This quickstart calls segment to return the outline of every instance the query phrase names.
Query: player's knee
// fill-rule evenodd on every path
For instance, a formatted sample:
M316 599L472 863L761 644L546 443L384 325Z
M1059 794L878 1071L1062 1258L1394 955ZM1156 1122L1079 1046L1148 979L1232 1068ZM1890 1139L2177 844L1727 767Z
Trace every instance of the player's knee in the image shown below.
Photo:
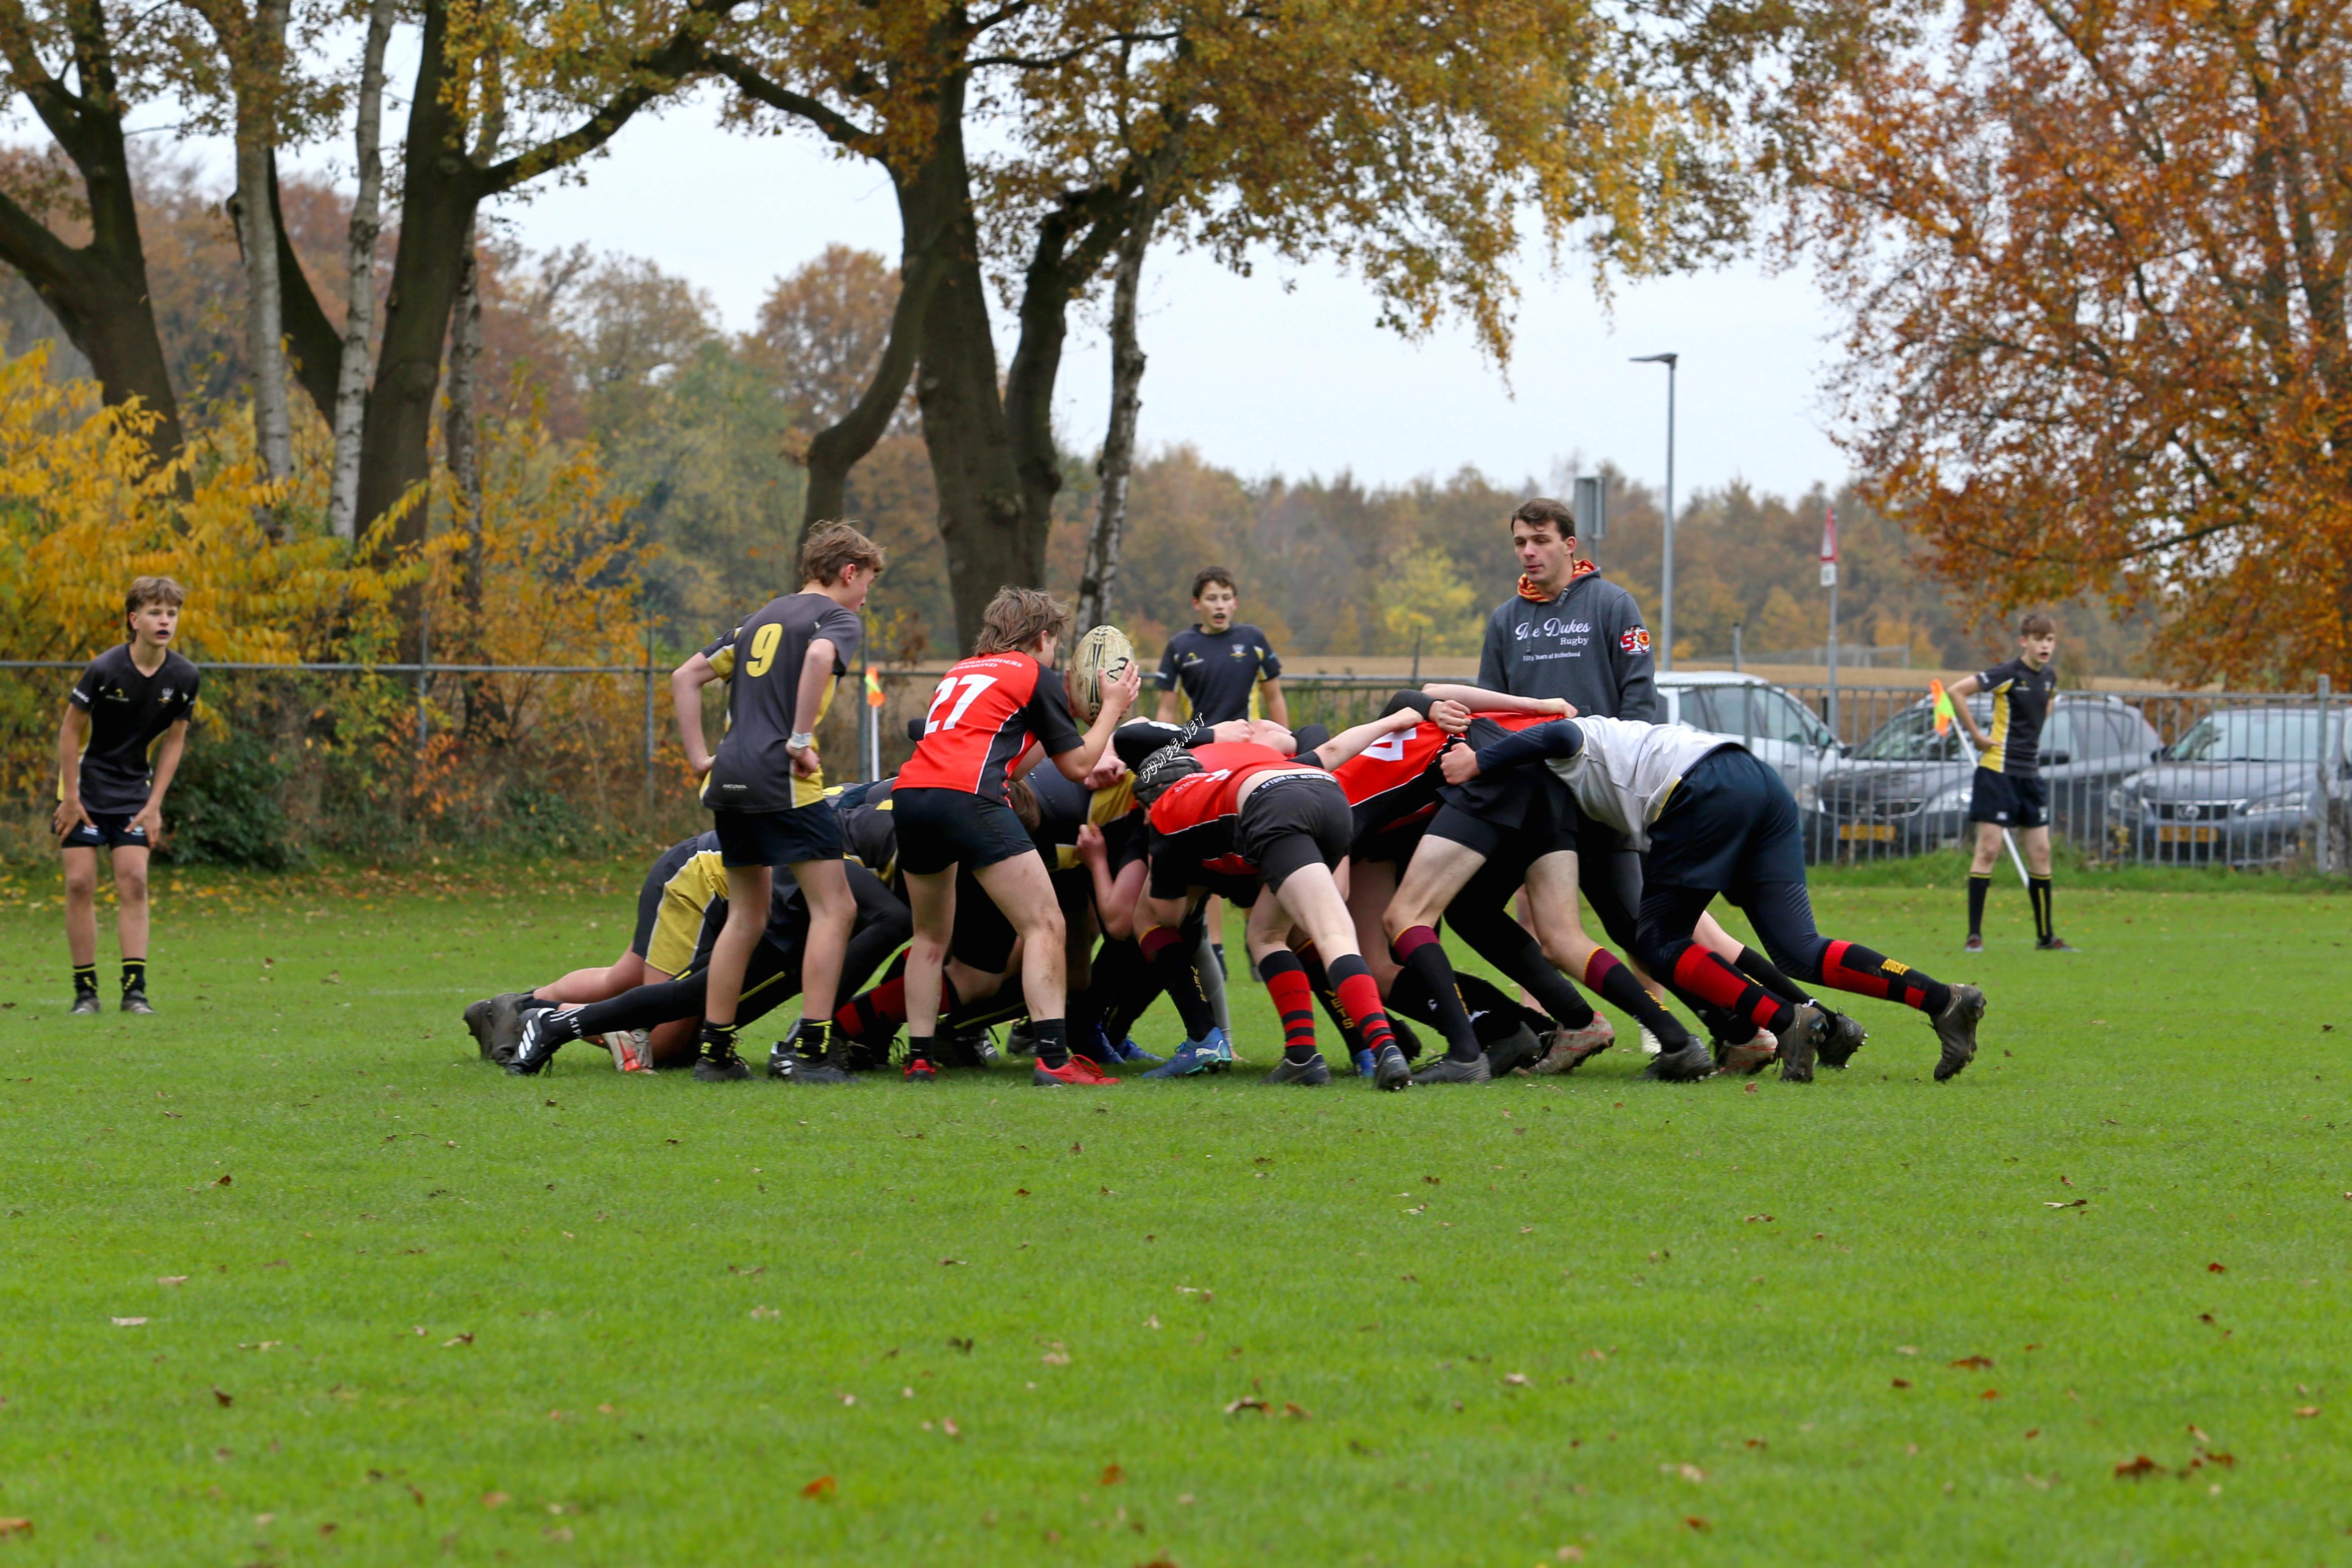
M1047 943L1058 945L1066 941L1066 922L1058 905L1044 905L1030 912L1030 923L1023 931L1023 935L1031 944Z
M148 882L147 873L143 868L136 871L119 872L114 878L119 898L126 904L144 904L148 896Z
M88 902L94 897L97 881L95 868L85 869L78 867L68 870L66 876L66 889L69 897L78 902Z

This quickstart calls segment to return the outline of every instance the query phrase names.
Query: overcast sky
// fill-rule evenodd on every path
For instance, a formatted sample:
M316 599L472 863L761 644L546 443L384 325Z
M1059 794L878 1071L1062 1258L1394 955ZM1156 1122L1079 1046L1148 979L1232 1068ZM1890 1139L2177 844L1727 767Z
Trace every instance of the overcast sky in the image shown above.
M1379 329L1371 294L1338 267L1265 267L1243 279L1203 257L1163 246L1148 262L1141 439L1147 448L1190 442L1208 459L1251 475L1354 475L1368 482L1399 482L1475 465L1499 480L1548 479L1562 464L1611 462L1654 486L1664 478L1666 402L1664 368L1627 363L1631 354L1680 353L1677 493L1740 479L1787 495L1844 474L1843 458L1824 434L1820 383L1832 321L1807 278L1749 267L1622 289L1611 319L1580 279L1525 269L1517 350L1507 387L1464 329L1448 329L1416 345ZM521 240L536 248L577 244L644 255L709 290L731 329L747 327L772 279L839 241L897 256L897 214L886 183L869 166L834 159L812 136L751 138L720 131L709 107L690 101L631 124L580 184L500 204ZM1108 407L1108 353L1095 319L1080 321L1060 381L1057 413L1066 440L1084 451L1098 444Z
M1370 485L1446 476L1468 464L1505 484L1610 463L1653 486L1665 477L1666 388L1663 367L1628 363L1633 354L1680 353L1677 496L1743 478L1762 491L1791 495L1846 473L1842 455L1825 434L1821 385L1833 321L1807 277L1751 266L1622 288L1607 312L1574 267L1559 278L1527 265L1510 384L1484 359L1467 329L1451 326L1415 344L1379 329L1372 295L1337 266L1299 269L1267 264L1248 278L1164 245L1148 261L1141 441L1147 449L1190 443L1208 459L1251 476L1354 476ZM747 328L772 280L839 241L897 256L896 210L885 182L864 162L838 160L810 134L749 137L719 129L715 96L708 89L634 120L573 184L544 180L492 209L525 245L542 250L578 244L645 256L707 289L731 329ZM1058 390L1057 416L1066 441L1089 453L1099 442L1108 406L1108 356L1097 313L1078 312ZM349 173L348 143L302 150L288 164ZM228 147L173 137L227 183L233 175ZM173 117L158 105L142 115L164 135ZM387 102L387 134L396 135L405 107Z

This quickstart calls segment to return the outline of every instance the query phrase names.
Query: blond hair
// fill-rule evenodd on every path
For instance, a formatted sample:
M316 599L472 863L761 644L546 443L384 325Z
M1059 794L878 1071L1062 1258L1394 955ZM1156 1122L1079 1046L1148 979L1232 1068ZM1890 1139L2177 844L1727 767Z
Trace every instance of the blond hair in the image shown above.
M982 629L974 643L974 655L1025 650L1046 635L1066 636L1071 612L1067 603L1043 591L1008 586L1001 588L984 611Z

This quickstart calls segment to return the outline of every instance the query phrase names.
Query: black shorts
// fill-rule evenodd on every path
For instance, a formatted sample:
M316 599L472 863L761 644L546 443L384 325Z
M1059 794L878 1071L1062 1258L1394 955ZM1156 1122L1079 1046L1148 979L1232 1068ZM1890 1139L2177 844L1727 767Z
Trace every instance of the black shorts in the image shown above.
M1474 817L1510 832L1523 827L1531 811L1540 809L1549 793L1549 786L1559 783L1558 777L1539 760L1493 773L1483 773L1463 785L1444 784L1438 791L1440 800L1458 814Z
M1389 824L1368 832L1360 832L1351 850L1352 858L1370 862L1388 862L1401 867L1407 865L1429 827L1431 816L1417 816L1406 822Z
M1354 835L1354 815L1337 780L1325 774L1276 774L1255 782L1240 808L1236 831L1236 851L1256 867L1263 887L1277 891L1289 876L1313 863L1334 869L1348 857Z
M1644 875L1645 885L1722 892L1742 905L1755 884L1805 882L1803 850L1795 800L1778 773L1747 751L1733 745L1703 757L1681 780L1651 831Z
M1501 797L1493 794L1475 802L1446 799L1428 824L1428 835L1465 844L1492 862L1515 868L1522 878L1527 868L1548 854L1575 850L1586 821L1566 786L1549 768L1536 765L1508 771L1502 777L1511 781L1507 811L1499 816L1473 807L1496 804Z
M891 807L896 822L899 870L908 874L935 874L959 863L968 870L989 866L1021 854L1036 852L1034 845L1018 816L1005 804L965 790L943 788L917 788L894 790Z
M719 839L722 864L728 868L771 867L842 858L843 843L838 818L829 802L769 811L748 812L714 809L714 826Z
M698 852L698 835L677 843L663 853L649 870L642 884L630 950L642 958L647 956L670 879Z
M2048 822L2045 784L2039 775L2017 778L1979 766L1973 775L1969 820L2012 829L2027 829L2045 826Z
M112 813L85 812L86 820L67 833L60 841L60 848L150 848L148 831L142 826L132 826L136 813Z

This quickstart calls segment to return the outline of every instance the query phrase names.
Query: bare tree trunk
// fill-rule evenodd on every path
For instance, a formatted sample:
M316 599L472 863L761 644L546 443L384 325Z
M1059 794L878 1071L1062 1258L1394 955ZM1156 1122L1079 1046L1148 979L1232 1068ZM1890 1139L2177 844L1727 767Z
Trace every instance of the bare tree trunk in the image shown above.
M394 0L370 0L355 133L358 189L349 225L347 308L332 416L334 441L330 511L331 528L337 538L350 543L355 537L361 446L372 361L375 254L381 225L382 150L381 131L385 55L394 17Z
M260 0L244 42L237 101L237 225L246 271L247 350L254 374L256 444L267 478L276 482L292 473L291 427L277 226L273 220L276 100L283 69L289 0ZM282 524L273 521L271 531L275 538Z
M1081 631L1110 621L1119 563L1140 402L1139 386L1148 362L1138 338L1137 319L1142 263L1157 221L1158 212L1148 201L1119 241L1114 272L1110 334L1112 375L1110 417L1097 469L1100 483L1097 516L1090 531L1078 598L1076 625Z
M478 430L478 362L482 349L482 325L478 262L469 236L468 249L461 267L453 313L444 434L447 463L461 502L461 522L475 534L468 559L478 564L479 538L478 520L483 496Z

